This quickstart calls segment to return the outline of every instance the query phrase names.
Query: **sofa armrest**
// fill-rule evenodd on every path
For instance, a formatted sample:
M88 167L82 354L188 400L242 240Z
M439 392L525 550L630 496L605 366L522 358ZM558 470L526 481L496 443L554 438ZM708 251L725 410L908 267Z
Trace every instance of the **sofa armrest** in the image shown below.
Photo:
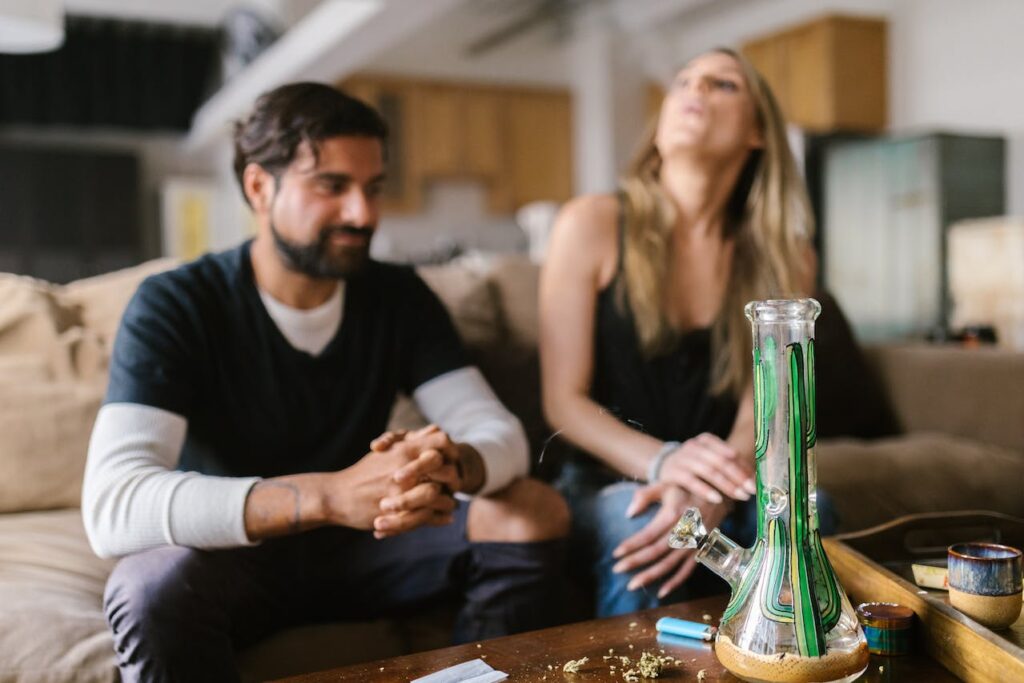
M928 431L963 437L1020 451L1024 449L1024 353L994 348L968 349L956 346L915 344L911 345L880 345L867 348L867 354L887 392L893 410L905 433Z

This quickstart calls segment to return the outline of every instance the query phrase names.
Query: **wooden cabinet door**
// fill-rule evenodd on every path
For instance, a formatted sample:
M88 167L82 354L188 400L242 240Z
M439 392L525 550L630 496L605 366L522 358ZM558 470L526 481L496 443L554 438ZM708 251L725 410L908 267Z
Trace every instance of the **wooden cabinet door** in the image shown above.
M389 125L388 173L384 197L384 209L405 214L421 210L423 187L432 179L457 177L478 179L487 185L489 209L496 213L509 213L527 202L538 200L566 201L572 195L572 128L570 95L564 91L527 90L523 88L441 83L363 75L344 82L341 88L377 107Z
M784 47L781 41L773 39L763 39L748 43L741 48L743 53L765 80L778 100L787 118L792 118L788 110L788 104Z
M888 103L887 94L887 25L882 21L855 19L836 20L832 23L831 50L834 55L848 55L847 59L835 59L832 76L835 107L834 117L838 127L854 130L882 130L886 125Z
M462 172L462 129L461 95L455 87L425 83L411 87L414 138L410 141L415 147L414 155L418 172L427 177L455 176Z
M514 206L518 207L533 201L544 200L567 201L572 195L572 149L571 104L568 94L558 93L524 93L510 94L507 99L508 114L507 149L510 158L507 171L510 175Z
M426 176L496 176L502 172L505 157L503 140L504 116L499 95L483 89L454 86L417 86L415 107L416 133L420 171Z
M788 119L810 130L828 130L835 116L835 98L834 85L828 75L833 66L829 58L829 37L830 27L826 24L816 23L790 32L782 43L774 48L782 53L781 60L784 73L785 113Z
M507 141L508 118L504 101L499 91L483 89L466 89L463 94L463 169L468 176L482 179L488 187L488 209L497 214L508 214L515 208L508 170L510 157Z
M666 88L661 83L649 82L645 89L645 111L648 124L657 120L660 115L662 105L667 93Z
M742 50L772 88L787 119L800 127L817 132L840 130L861 131L878 131L885 128L887 115L886 82L887 74L886 23L880 20L833 15L814 20L744 44Z
M500 96L496 92L467 90L463 94L461 102L463 119L462 135L463 143L463 167L466 173L474 176L497 177L504 171L506 156L504 148L503 131L506 125L506 120Z
M448 177L455 176L490 177L499 175L504 169L505 157L503 135L505 120L499 94L480 88L425 84L416 86L413 106L416 154L419 171L426 177Z

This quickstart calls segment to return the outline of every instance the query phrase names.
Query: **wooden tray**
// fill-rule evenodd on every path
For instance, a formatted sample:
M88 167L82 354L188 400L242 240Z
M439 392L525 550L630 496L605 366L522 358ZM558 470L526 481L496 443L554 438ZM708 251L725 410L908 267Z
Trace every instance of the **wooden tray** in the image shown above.
M967 617L951 606L946 591L922 588L913 583L910 566L914 562L945 559L947 545L958 542L985 540L1024 548L1024 520L1003 514L983 511L911 515L877 527L824 540L827 553L853 605L868 601L896 602L910 607L917 615L916 644L957 676L968 682L1024 681L1024 616L1008 630L993 631Z

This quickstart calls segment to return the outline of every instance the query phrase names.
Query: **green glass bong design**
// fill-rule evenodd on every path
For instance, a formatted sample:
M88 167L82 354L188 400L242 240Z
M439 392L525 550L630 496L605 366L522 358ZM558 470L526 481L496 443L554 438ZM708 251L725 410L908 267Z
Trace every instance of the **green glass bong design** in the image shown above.
M869 657L866 641L855 614L837 579L821 544L816 503L816 470L813 448L816 442L813 327L822 307L814 299L753 301L744 308L753 329L753 366L757 500L757 538L752 549L742 548L715 529L706 531L697 508L688 509L670 534L669 544L677 548L696 548L696 558L728 582L733 593L722 617L715 643L715 652L724 667L744 681L797 683L854 680L868 667Z

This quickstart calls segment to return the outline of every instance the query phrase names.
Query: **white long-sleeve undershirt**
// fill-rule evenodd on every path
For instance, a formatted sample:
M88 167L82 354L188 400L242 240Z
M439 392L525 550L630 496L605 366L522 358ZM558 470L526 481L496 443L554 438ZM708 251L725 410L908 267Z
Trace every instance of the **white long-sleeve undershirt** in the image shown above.
M98 414L90 442L82 494L82 513L87 534L94 551L102 557L119 556L163 545L180 545L201 548L218 548L251 545L243 527L246 496L259 477L231 478L176 471L187 430L185 417L156 407L127 403L104 405ZM485 483L478 496L496 491L528 472L528 444L521 424L500 402L476 368L466 367L443 374L423 384L413 392L413 401L428 420L439 425L455 441L467 443L479 452L485 465ZM306 312L291 310L283 317L269 305L268 312L294 346L308 350L326 344L310 343L309 333L320 343L325 335L318 325L293 325ZM336 330L341 321L339 302L336 315L320 321Z

